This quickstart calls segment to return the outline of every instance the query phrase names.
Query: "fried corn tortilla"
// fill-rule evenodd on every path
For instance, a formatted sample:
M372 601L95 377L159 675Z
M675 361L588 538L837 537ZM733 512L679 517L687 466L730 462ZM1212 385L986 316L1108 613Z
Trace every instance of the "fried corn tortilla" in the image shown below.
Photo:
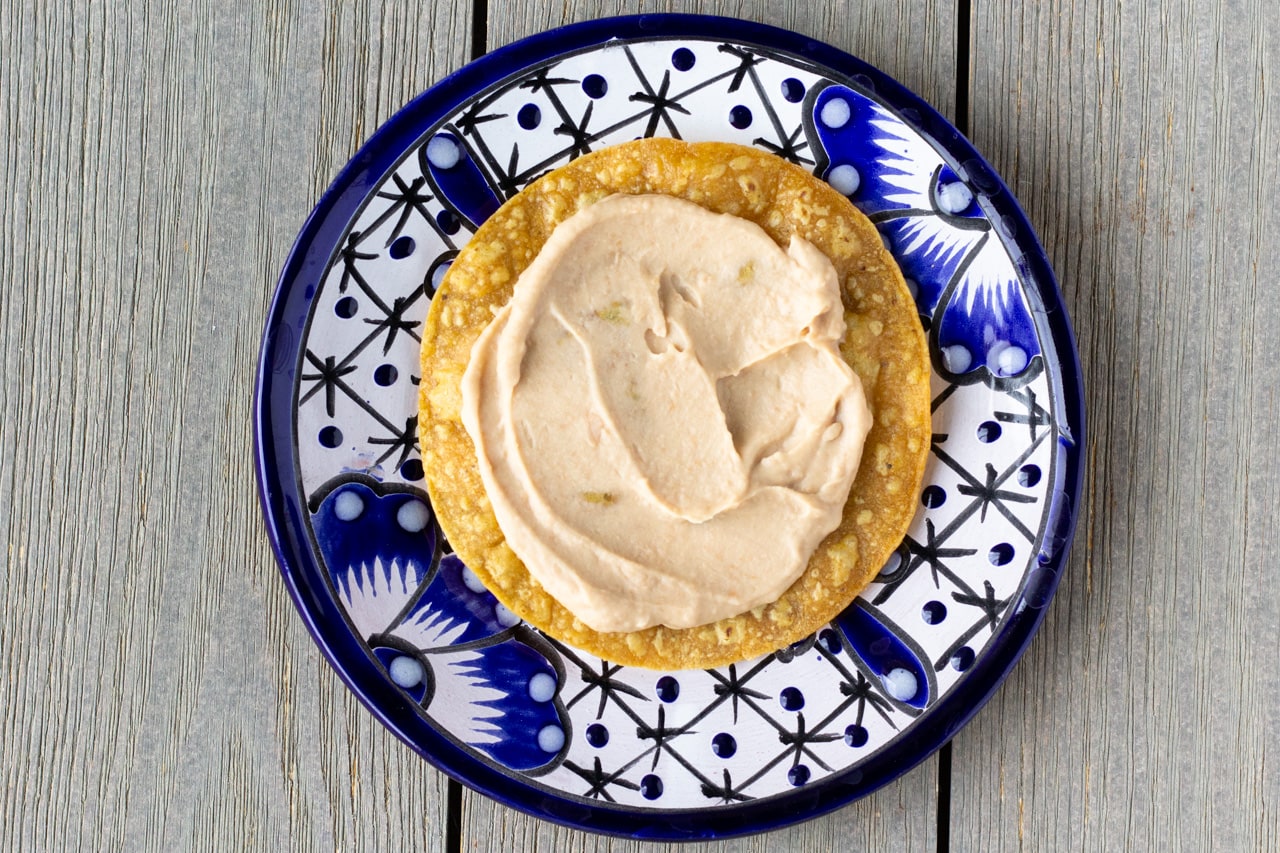
M579 158L536 181L506 203L483 224L454 261L432 302L423 337L419 435L430 499L442 529L460 558L508 608L532 625L565 642L616 663L664 670L715 667L773 651L806 637L839 614L874 577L902 538L914 513L931 437L929 369L925 339L911 295L874 226L841 194L810 173L772 154L728 143L695 143L653 138L612 146ZM667 194L752 221L784 248L793 233L804 237L829 257L840 278L847 331L840 351L861 382L874 419L840 525L820 544L802 575L774 603L706 625L681 630L658 626L635 632L604 633L591 630L543 589L507 545L485 494L472 441L461 423L461 381L475 342L558 223L585 207L614 194Z

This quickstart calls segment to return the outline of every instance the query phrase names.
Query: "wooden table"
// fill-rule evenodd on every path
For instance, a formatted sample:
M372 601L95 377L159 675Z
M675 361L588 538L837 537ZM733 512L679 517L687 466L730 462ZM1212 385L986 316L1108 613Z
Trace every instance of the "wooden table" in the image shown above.
M705 11L765 21L804 32L865 58L921 94L966 131L1020 197L1056 268L1078 336L1092 430L1085 499L1071 563L1041 631L1005 686L953 743L903 779L839 813L781 832L710 847L739 850L1280 850L1280 440L1280 142L1280 20L1269 0L998 3L993 0L629 3L606 0L422 3L330 0L84 0L0 0L0 412L0 528L6 541L0 626L3 803L0 850L141 850L227 849L634 850L648 847L561 829L499 806L448 781L378 725L321 659L279 580L260 516L250 456L253 371L269 297L292 240L317 197L360 143L407 99L482 51L572 20L634 11Z

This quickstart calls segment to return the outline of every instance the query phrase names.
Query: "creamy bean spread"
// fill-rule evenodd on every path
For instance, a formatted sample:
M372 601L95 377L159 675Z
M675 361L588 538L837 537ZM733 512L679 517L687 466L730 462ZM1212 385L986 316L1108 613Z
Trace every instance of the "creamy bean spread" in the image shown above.
M475 446L484 488L506 541L541 586L588 627L601 632L635 631L658 624L680 629L713 622L773 602L802 574L819 543L839 525L872 420L860 382L838 352L846 329L837 275L829 259L806 240L794 236L785 251L754 223L663 195L614 195L588 206L557 226L476 343L462 383L462 421Z

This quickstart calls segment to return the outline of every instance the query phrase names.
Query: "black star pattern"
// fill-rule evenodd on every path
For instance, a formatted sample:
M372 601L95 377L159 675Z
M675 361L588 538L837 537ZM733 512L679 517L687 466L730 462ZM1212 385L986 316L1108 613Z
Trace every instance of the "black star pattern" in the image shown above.
M708 783L703 784L701 790L704 797L717 800L724 804L748 801L752 798L733 786L729 769L723 769L723 785L719 786Z
M499 192L509 198L517 193L526 182L516 174L519 167L519 147L518 143L513 143L506 170L497 170L496 176Z
M938 577L941 575L963 590L971 591L969 587L944 561L976 554L976 549L968 548L948 548L941 546L946 536L938 537L932 519L925 518L926 536L924 543L918 542L910 536L903 537L911 556L906 564L893 575L873 601L874 604L880 604L890 596L894 590L923 565L929 565L935 587L942 588Z
M379 464L398 446L405 449L398 464L402 464L416 448L416 414L412 416L415 434L406 442L405 432L398 429L341 378L357 370L355 365L350 363L354 358L354 352L341 363L335 363L335 357L329 356L322 360L308 349L305 354L306 359L317 369L317 373L305 373L300 376L300 381L312 381L316 383L299 400L300 406L320 391L325 391L327 416L333 417L335 413L336 394L338 390L371 416L391 434L392 439L368 438L371 444L393 443L392 448L378 460Z
M302 374L300 378L303 382L310 381L316 382L298 402L303 404L321 390L325 393L326 414L330 417L335 416L336 391L340 388L350 394L350 389L340 380L357 369L354 365L341 365L336 363L336 357L327 355L322 362L312 351L306 350L305 358L317 369L318 373Z
M1038 501L1034 496L999 489L1014 473L1018 471L1039 447L1049 432L1041 433L998 477L990 463L986 463L987 473L985 481L979 481L966 467L943 450L935 442L932 454L956 473L964 482L957 487L961 494L976 498L952 520L940 538L945 539L962 526L976 511L981 511L981 520L985 521L987 506L993 506L1028 542L1033 542L1036 536L1008 505L1009 503L1032 504Z
M1053 423L1049 413L1038 404L1034 389L1028 387L1021 389L1016 389L1009 392L1008 396L1020 402L1026 407L1025 412L1015 413L1000 411L995 411L995 417L998 422L1024 424L1028 426L1030 437L1033 442L1037 439L1037 427L1048 427Z
M802 757L806 756L823 769L830 771L831 767L808 748L808 744L830 742L840 739L843 735L834 732L824 733L821 725L811 731L806 729L805 717L803 712L797 712L794 730L779 733L779 739L787 748L785 755L793 756L793 763L798 763Z
M745 698L752 698L760 700L766 699L767 695L748 688L745 685L752 677L763 669L765 664L761 663L756 665L743 679L738 677L736 664L730 664L728 675L716 670L707 670L709 674L719 682L713 689L716 696L729 699L732 703L734 723L738 722L739 700Z
M668 97L670 82L670 71L665 71L659 89L655 92L632 58L633 65L645 91L632 94L629 99L634 102L646 103L650 105L648 126L644 132L644 136L653 136L659 122L665 124L671 135L678 140L682 138L670 114L673 111L688 115L688 109L680 105L677 98Z
M984 614L989 627L994 628L998 623L1000 614L1007 605L1010 599L999 599L995 597L993 585L988 581L984 581L984 595L966 594L958 592L952 593L952 598L958 603L980 608Z
M393 344L398 333L403 331L420 344L421 340L415 330L422 322L418 320L408 320L404 317L406 308L414 303L421 294L421 287L408 298L397 297L393 302L392 308L381 319L364 319L364 323L375 326L375 336L384 331L388 334L383 346L383 355L387 354Z
M779 142L776 143L763 137L754 138L753 143L793 163L801 165L811 165L813 161L800 155L799 151L807 147L809 142L799 139L803 131L802 125L785 136L779 128Z
M400 457L396 464L397 469L405 462L415 449L417 441L417 415L413 415L406 420L404 430L389 438L385 438L370 436L368 440L370 444L378 446L387 446L387 450L376 460L379 465L398 450L400 451Z
M593 138L587 129L592 113L594 104L589 103L578 123L566 118L553 132L558 135L568 136L571 140L571 145L568 156L572 159L590 152L590 144Z
M756 67L764 58L745 49L730 45L720 45L718 51L737 57L739 61L727 92L735 92L742 84L744 77L749 78L763 105L776 137L776 142L761 136L752 140L754 144L799 165L812 165L815 161L801 156L799 152L808 147L808 140L803 138L804 128L802 122L789 132L785 131L771 99L766 92Z
M361 252L358 248L364 234L359 231L353 231L348 237L346 246L342 249L340 254L343 270L338 287L339 293L346 293L349 284L353 279L365 292L371 292L368 283L361 274L356 264L358 260L372 260L379 256L375 253Z
M475 101L456 121L456 128L460 135L469 136L474 136L478 134L479 125L508 117L506 113L495 113L487 114L483 111L497 99L496 95L483 101Z
M754 76L754 67L764 61L762 57L745 48L730 44L722 44L717 48L719 52L733 56L739 60L739 64L732 73L732 79L727 90L731 94L740 88L749 72Z
M599 673L595 671L575 653L566 646L553 639L553 645L567 658L578 666L579 677L585 686L581 691L566 703L567 709L572 707L595 690L599 690L599 703L596 715L597 720L602 718L607 704L612 701L625 708L618 694L628 695L643 702L651 701L637 689L614 678L624 667L603 660L599 661Z
M581 81L571 78L553 78L549 76L551 66L545 66L535 71L531 76L518 83L518 88L530 90L531 94L546 90L549 97L555 92L554 87L558 85L576 85Z
M384 248L390 246L402 233L412 214L416 212L438 236L450 250L456 250L457 246L452 236L443 229L427 207L427 203L433 201L435 197L423 191L423 187L427 184L427 178L421 175L408 183L398 174L392 174L392 180L396 187L395 191L379 191L377 197L389 200L393 203L365 230L365 234L375 231L393 215L400 214L396 224L384 242Z
M980 520L985 523L988 506L993 504L1001 509L1001 501L1020 503L1033 503L1037 500L1034 496L1014 492L997 488L997 472L992 464L986 462L986 476L984 484L976 484L972 481L960 484L956 487L961 494L978 498L981 508L979 512ZM1009 511L1001 510L1016 525L1021 524ZM1023 532L1029 535L1027 530Z
M365 232L375 230L392 216L399 212L399 218L383 246L390 246L402 232L412 213L417 212L428 222L435 222L425 205L435 197L420 191L426 182L426 177L420 176L408 183L398 174L392 174L392 180L397 188L395 192L381 191L376 194L378 198L391 200L392 204L383 213Z
M843 671L844 677L839 686L840 692L858 705L854 722L861 726L867 705L892 727L897 728L892 716L892 704L878 693L873 683L860 672L849 673L842 665L837 667Z
M601 759L595 756L592 769L588 770L567 759L564 763L565 767L589 783L589 788L581 795L589 799L602 799L612 802L616 802L607 789L611 784L632 790L639 790L638 784L629 781L621 777L627 768L620 769L612 773L603 773Z
M1007 608L1010 599L999 600L994 597L994 589L989 582L984 581L984 596L952 594L958 603L974 606L980 609L982 613L981 618L957 638L934 662L934 671L940 671L950 662L956 653L985 628L995 629L1000 613Z
M677 755L670 745L670 741L679 736L696 733L689 725L682 727L670 729L666 727L665 720L666 707L658 706L658 719L656 725L651 725L645 722L639 722L637 728L637 738L641 740L653 740L654 744L645 753L652 751L654 758L650 769L655 769L661 755L665 752Z
M608 126L587 133L583 117L573 118L556 90L556 86L580 82L571 78L550 76L554 63L530 72L532 76L525 81L511 84L473 105L455 125L445 125L446 129L469 136L475 143L493 185L504 193L509 185L517 190L547 171L551 167L580 153L585 145L592 145L639 121L647 121L644 135L654 135L660 122L675 139L681 136L670 113L690 114L680 101L710 86L728 80L734 92L749 72L758 91L760 84L753 67L763 58L752 54L735 68L702 80L678 93L670 94L670 73L665 71L663 81L656 92L628 47L623 47L635 74L641 90L630 95L628 100L647 105L643 110L625 117ZM507 116L481 113L513 88L522 87L536 91L542 91L560 117L560 135L571 136L571 145L516 173L511 163L503 170L477 126L482 123ZM798 163L812 163L798 153L809 144L799 139L802 128L785 134L769 99L764 99L779 141L760 139L761 146ZM536 85L523 86L527 81L535 81Z

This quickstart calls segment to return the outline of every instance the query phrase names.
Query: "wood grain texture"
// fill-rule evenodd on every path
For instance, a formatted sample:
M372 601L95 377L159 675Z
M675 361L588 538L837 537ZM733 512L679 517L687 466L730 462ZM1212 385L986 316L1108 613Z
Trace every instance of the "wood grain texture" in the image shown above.
M619 2L615 0L573 0L562 5L525 0L512 3L489 3L486 39L490 48L566 23L611 15L660 12L694 12L738 17L781 26L812 36L853 53L900 80L951 117L955 98L955 4L946 0L912 0L908 2L844 2L823 4L751 2ZM839 850L936 851L937 760L935 756L908 776L848 808L791 829L737 841L691 846L685 849L729 851ZM467 790L463 794L462 850L643 851L661 849L666 845L618 841L558 827L514 811Z
M1278 403L1280 297L1276 232L1280 35L1273 5L1263 0L1121 4L1083 0L1049 11L1048 4L975 3L971 135L1024 203L1056 267L1078 335L1091 419L1087 496L1072 561L1031 651L993 702L954 742L952 848L958 850L1280 850L1280 683L1276 669L1280 640Z
M488 5L487 42L489 50L566 23L618 15L674 13L721 15L765 23L808 35L853 54L900 81L951 120L954 113L956 85L956 0L840 0L818 3L792 2L788 0L566 0L562 4L541 0L490 1Z
M0 850L101 849L106 850L443 848L446 782L372 718L323 662L286 594L264 534L253 477L250 422L253 375L268 298L293 238L318 195L362 140L409 97L464 61L469 23L467 7L339 2L17 2L2 0L0 15L0 434L0 533L5 539L0 638L6 677L0 683Z
M692 853L784 853L791 850L807 853L836 853L840 851L927 851L933 853L937 850L936 832L937 760L933 757L899 781L854 804L812 821L769 833L716 842L674 844L617 839L566 828L535 819L467 791L463 798L461 852L470 853L481 851L554 851L558 853L643 853L675 849Z

